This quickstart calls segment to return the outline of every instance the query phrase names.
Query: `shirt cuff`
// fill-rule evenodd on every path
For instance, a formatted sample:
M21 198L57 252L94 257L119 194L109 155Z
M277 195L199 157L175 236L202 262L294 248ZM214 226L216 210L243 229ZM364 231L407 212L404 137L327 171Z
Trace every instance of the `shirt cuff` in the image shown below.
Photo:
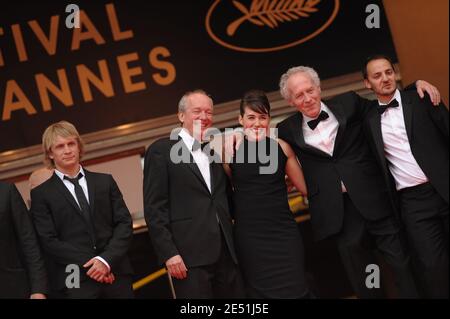
M99 256L97 256L93 258L100 260L103 264L104 264L106 265L109 271L111 271L111 267L110 266L106 261L107 260L105 260L101 257Z

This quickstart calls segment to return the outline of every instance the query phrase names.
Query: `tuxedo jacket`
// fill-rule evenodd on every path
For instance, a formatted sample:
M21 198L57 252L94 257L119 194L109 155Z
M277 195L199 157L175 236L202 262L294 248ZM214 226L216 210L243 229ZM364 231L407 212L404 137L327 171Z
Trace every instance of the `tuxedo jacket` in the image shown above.
M218 260L221 249L221 229L226 244L235 263L237 263L234 247L232 229L232 221L230 213L230 200L228 196L230 189L227 177L220 162L210 164L211 188L210 192L197 165L194 161L190 152L180 137L175 141L165 138L153 143L146 152L144 170L144 211L150 237L156 253L161 264L165 263L168 259L179 254L187 267L193 267L211 265ZM186 161L177 163L171 160L171 150L174 153L187 155Z
M352 201L363 217L368 220L378 220L393 213L392 203L389 198L388 189L374 155L369 146L363 130L364 119L370 106L370 101L362 98L353 92L349 92L324 102L339 122L339 126L335 141L334 151L332 156L316 148L306 144L302 130L303 116L299 111L278 124L278 133L280 138L288 142L295 152L302 166L308 190L309 209L314 233L317 240L323 239L340 231L343 223L344 207L341 186L342 180Z
M48 265L51 284L53 288L58 290L65 287L65 279L70 274L66 272L66 266L70 264L77 264L80 268L81 281L87 278L83 265L93 257L100 256L109 264L114 275L132 274L132 269L127 254L133 235L132 220L121 193L116 183L111 175L91 172L84 170L88 187L90 211L94 234L91 233L91 229L88 225L76 201L63 182L55 173L50 179L32 190L31 195L31 211L36 230L45 254Z
M400 91L406 131L411 149L412 154L431 184L442 198L449 204L449 111L443 103L436 107L432 104L428 96L424 99L420 98L416 92L412 91ZM396 196L396 192L395 183L389 170L387 161L385 156L381 125L381 117L377 109L377 101L373 101L365 122L365 130L369 138L370 144L382 169L383 175L390 189L394 202L398 203Z
M45 265L36 236L30 216L21 195L13 184L0 182L0 298L29 298L30 294L35 293L48 294L48 285Z

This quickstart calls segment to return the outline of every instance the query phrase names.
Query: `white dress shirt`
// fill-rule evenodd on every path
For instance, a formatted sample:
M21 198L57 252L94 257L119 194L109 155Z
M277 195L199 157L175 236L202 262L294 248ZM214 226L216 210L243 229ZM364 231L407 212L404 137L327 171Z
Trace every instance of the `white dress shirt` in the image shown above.
M337 119L334 115L325 104L321 101L321 109L319 113L323 111L327 112L329 117L326 119L321 121L313 131L306 122L310 121L315 119L307 116L303 114L303 120L302 127L305 143L326 153L332 156L334 151L334 147L337 134L339 127L339 123ZM341 181L342 192L347 192L344 183Z
M310 145L332 156L334 149L334 145L337 133L339 127L339 123L334 115L322 101L321 104L321 109L319 113L323 111L327 112L329 116L326 120L321 121L313 131L306 122L310 121L315 119L307 116L303 114L303 121L302 126L304 137L306 144Z
M397 89L391 101L395 99L399 102L399 107L393 107L387 108L385 112L381 116L381 127L385 153L386 158L389 164L389 169L395 180L397 190L422 184L428 181L428 179L416 161L412 153L407 134L405 124L401 96ZM388 104L379 102L380 106Z
M209 158L200 148L192 152L192 147L194 143L195 139L191 136L187 130L182 129L178 135L181 137L184 143L190 151L195 161L207 186L209 191L211 192L210 166Z
M56 169L55 170L56 175L60 178L75 200L77 202L78 206L80 206L75 191L75 186L69 181L65 179L64 178L65 174ZM80 168L79 172L74 176L77 177L81 172L83 176L78 181L85 195L88 202L89 204L89 198L87 181L86 180L84 171L81 165L80 164ZM111 269L109 264L102 257L98 256L97 256L93 258L95 258L99 260L107 266L109 270Z
M60 178L75 200L77 203L79 207L80 205L76 196L75 190L75 186L68 180L64 179L65 174L56 169L55 170L56 175ZM88 188L83 168L82 168L80 164L80 169L78 173L75 175L75 179L81 172L83 176L83 177L78 180L79 183L83 191L88 202L89 204L89 199ZM67 176L71 178L73 177L69 176Z

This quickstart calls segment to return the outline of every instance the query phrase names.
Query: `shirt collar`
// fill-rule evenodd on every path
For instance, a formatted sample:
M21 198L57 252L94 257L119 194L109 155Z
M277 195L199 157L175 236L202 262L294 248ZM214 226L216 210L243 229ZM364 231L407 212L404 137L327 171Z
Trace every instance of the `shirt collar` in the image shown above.
M56 169L55 168L55 172L58 177L62 180L64 180L64 178L65 174ZM83 176L84 178L85 174L82 166L80 164L80 169L78 173L75 175L77 176L81 173Z
M192 146L193 146L195 140L186 129L183 128L179 133L178 135L180 136L185 144L188 148L190 150L192 150Z
M378 100L379 105L386 105L388 104L395 99L396 99L400 106L401 104L401 95L398 89L396 89L396 90L393 97L392 97L388 103L383 103Z
M321 104L321 108L318 115L314 118L309 117L305 115L303 115L304 121L307 122L311 120L313 120L317 118L318 118L318 117L322 111L324 111L328 113L329 113L329 111L325 104L322 101Z

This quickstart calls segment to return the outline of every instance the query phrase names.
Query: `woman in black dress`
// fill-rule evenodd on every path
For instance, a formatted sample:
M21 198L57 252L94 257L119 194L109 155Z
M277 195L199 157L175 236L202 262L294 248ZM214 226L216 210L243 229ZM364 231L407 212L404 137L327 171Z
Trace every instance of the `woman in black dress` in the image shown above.
M289 208L285 177L286 173L294 185L302 194L306 195L306 188L303 174L293 151L287 143L279 139L273 139L267 136L270 122L270 104L263 91L249 91L241 101L239 122L244 128L245 137L229 164L224 164L226 172L231 178L234 190L235 243L240 265L246 286L248 297L253 298L305 298L310 295L305 276L304 265L304 252L302 239L294 217Z

